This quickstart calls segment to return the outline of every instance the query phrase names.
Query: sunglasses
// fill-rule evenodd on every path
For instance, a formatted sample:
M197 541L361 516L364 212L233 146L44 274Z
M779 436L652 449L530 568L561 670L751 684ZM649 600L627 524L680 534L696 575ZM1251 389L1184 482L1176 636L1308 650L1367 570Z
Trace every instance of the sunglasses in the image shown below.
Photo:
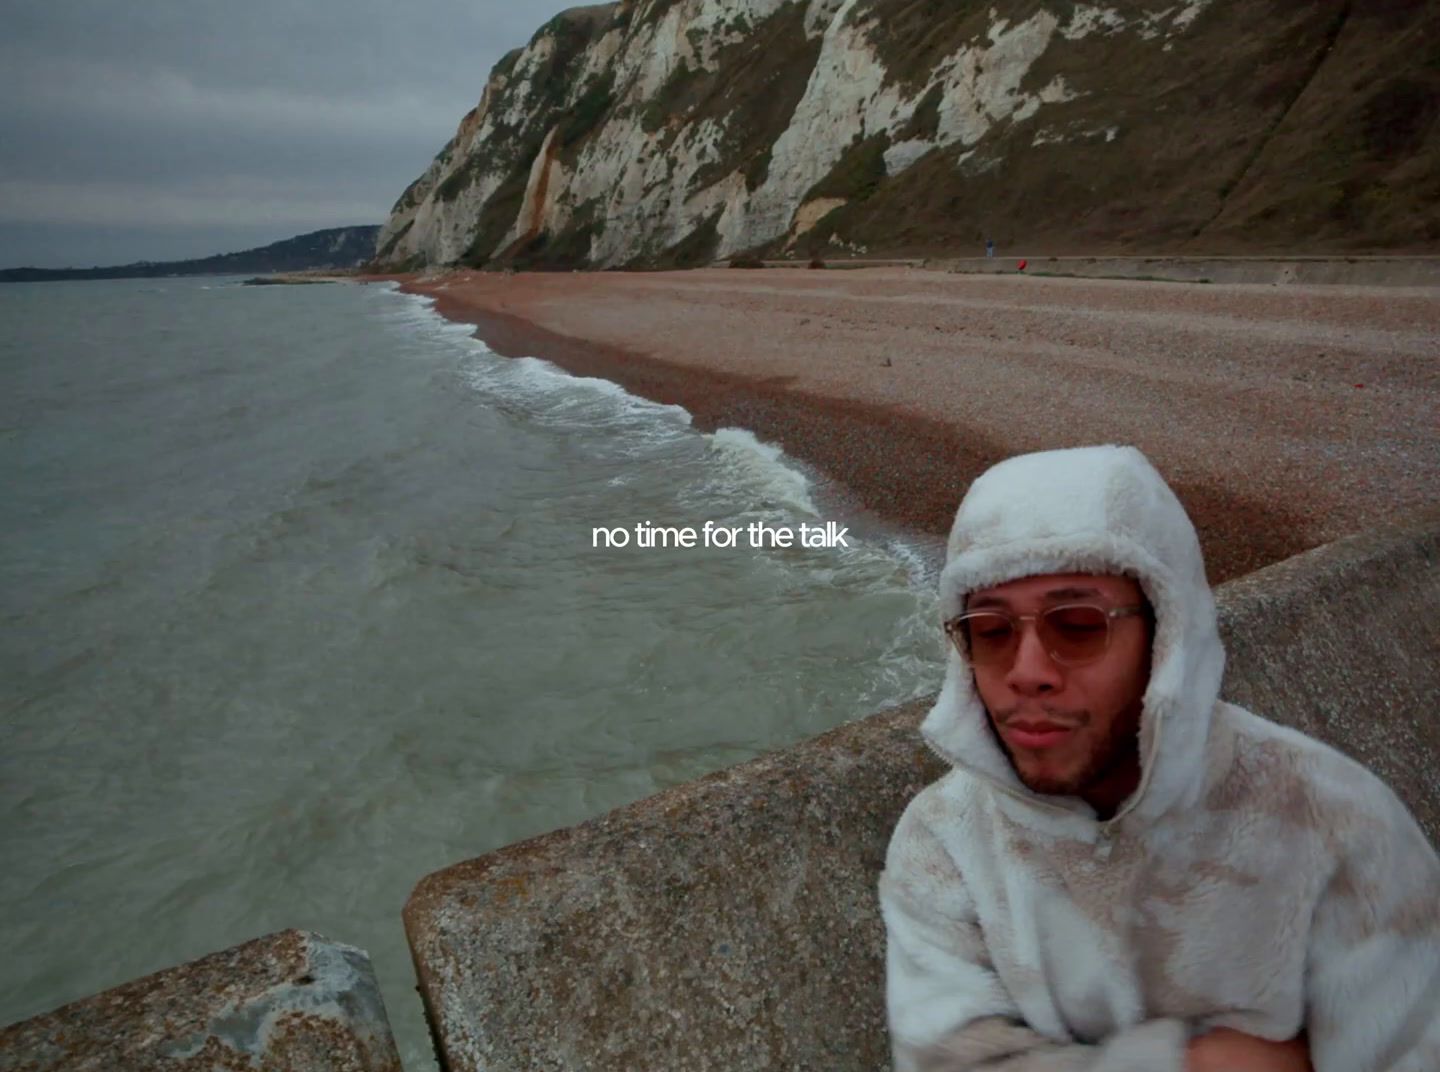
M1032 620L1044 649L1055 662L1067 666L1078 666L1098 661L1109 649L1113 619L1141 614L1144 609L1141 605L1108 608L1092 604L1063 604L1050 607L1035 614L1014 615L998 610L981 610L964 613L945 622L944 629L957 650L975 666L991 666L1009 663L1014 659L1021 635L1021 623Z

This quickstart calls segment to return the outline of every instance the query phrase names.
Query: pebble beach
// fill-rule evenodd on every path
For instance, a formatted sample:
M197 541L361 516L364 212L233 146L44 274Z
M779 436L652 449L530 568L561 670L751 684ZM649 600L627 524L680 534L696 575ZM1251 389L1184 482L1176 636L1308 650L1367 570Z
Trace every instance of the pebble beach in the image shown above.
M917 268L713 270L662 273L450 273L397 278L405 290L434 297L438 313L468 323L497 354L542 357L576 375L604 377L645 398L686 407L698 428L744 427L824 475L831 500L923 536L943 537L969 481L994 462L1013 453L1105 442L1131 443L1146 453L1176 489L1195 520L1214 584L1440 500L1440 297L1434 288L1217 284L956 274Z

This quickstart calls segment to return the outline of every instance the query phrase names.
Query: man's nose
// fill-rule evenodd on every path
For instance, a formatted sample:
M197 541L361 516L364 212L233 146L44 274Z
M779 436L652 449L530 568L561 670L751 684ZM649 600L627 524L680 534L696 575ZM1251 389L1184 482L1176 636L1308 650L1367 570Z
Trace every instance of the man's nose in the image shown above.
M1061 669L1044 647L1033 622L1021 623L1021 632L1015 656L1006 680L1008 685L1015 691L1023 695L1033 695L1058 690L1063 684Z

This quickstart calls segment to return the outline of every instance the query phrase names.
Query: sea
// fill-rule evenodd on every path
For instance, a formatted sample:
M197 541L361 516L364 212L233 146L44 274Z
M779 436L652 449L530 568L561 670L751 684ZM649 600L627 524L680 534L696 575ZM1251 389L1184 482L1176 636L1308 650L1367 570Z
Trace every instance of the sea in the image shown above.
M472 332L391 285L245 286L238 277L17 284L0 287L0 918L0 1026L286 927L308 929L370 953L407 1070L435 1067L399 913L422 876L513 842L557 829L938 689L944 670L931 564L905 535L859 524L836 547L750 547L751 525L791 530L835 520L815 475L744 428L697 431L687 411L634 397L607 380L575 377L536 357L496 357ZM733 546L641 546L644 527L703 528L739 530Z

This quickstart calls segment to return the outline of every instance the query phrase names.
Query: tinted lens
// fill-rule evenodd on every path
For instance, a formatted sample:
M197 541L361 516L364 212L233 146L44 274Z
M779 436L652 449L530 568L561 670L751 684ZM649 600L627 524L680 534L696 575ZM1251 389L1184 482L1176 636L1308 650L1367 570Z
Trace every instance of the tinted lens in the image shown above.
M973 663L986 664L998 662L1008 657L1016 637L1016 630L1007 615L978 612L962 617L969 657Z
M1079 663L1095 659L1104 654L1108 643L1109 619L1101 608L1090 606L1066 606L1048 609L1039 618L1041 637L1047 650L1058 662Z

